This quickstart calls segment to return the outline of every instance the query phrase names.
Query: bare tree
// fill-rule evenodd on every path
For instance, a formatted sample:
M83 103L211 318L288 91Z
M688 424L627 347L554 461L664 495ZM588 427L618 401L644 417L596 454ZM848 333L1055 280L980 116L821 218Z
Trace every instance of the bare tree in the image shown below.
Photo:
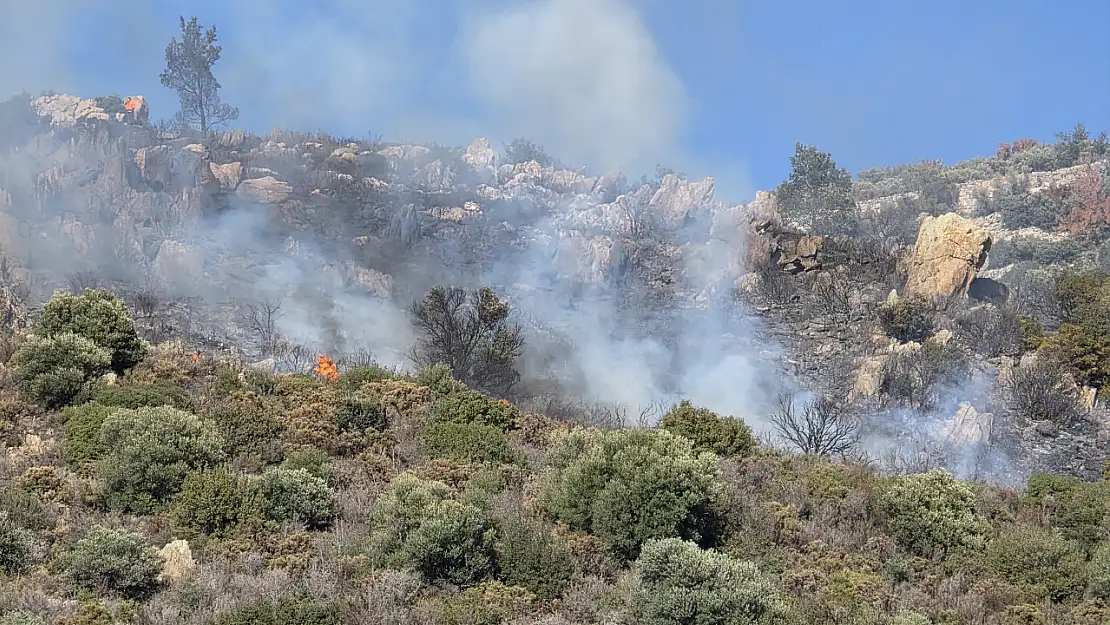
M280 338L275 357L281 370L293 373L308 373L311 369L315 362L315 356L314 352L304 345L290 343Z
M1067 425L1076 421L1082 414L1081 406L1073 393L1069 392L1066 376L1062 367L1046 358L1041 357L1030 363L1021 365L1015 368L1005 386L1005 402L1007 407L1015 416L1036 421L1050 421L1060 425Z
M262 351L262 356L273 356L277 351L280 338L276 329L277 322L284 314L281 310L281 304L271 299L267 299L257 302L244 302L240 308L242 322L248 332L252 334L259 343Z
M770 415L770 420L779 434L785 439L800 449L803 453L822 455L842 455L848 452L858 443L860 436L860 418L843 404L822 396L806 402L799 406L789 394L780 395L778 409Z
M509 323L510 307L486 286L478 289L468 296L465 290L455 287L435 287L421 300L415 301L410 310L411 321L424 334L410 352L410 359L419 367L435 364L446 364L450 366L455 377L472 388L503 396L509 393L521 378L514 366L523 349L524 341L521 326Z
M72 273L67 276L67 280L73 293L77 295L81 294L87 289L96 289L101 285L101 281L99 277L95 272L87 270L82 270Z

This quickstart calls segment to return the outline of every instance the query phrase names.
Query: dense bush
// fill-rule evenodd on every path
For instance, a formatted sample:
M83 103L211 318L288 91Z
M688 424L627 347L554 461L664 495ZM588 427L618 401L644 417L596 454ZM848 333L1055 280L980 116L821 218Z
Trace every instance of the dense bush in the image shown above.
M546 601L559 597L574 574L574 558L568 546L554 538L551 531L539 523L520 517L510 519L501 525L498 540L496 545L498 566L501 580L510 585L525 588L541 600Z
M1081 406L1075 394L1068 390L1064 371L1059 364L1046 357L1040 357L1032 362L1027 362L1015 367L1004 385L1006 407L1017 417L1034 421L1048 421L1061 425L1071 425L1082 413Z
M1075 373L1079 383L1086 384L1102 389L1110 379L1110 274L1099 270L1080 272L1065 272L1058 277L1056 283L1056 295L1064 322L1060 325L1058 333L1047 340L1046 345L1059 359Z
M241 524L261 521L266 513L264 501L253 492L249 480L244 476L236 474L224 467L192 471L186 477L179 492L173 498L169 514L175 525L188 538L203 536L224 537Z
M1089 589L1091 594L1097 598L1105 600L1110 599L1110 544L1105 544L1099 546L1093 553L1090 561L1089 576Z
M506 464L522 462L522 455L513 448L505 434L501 429L494 426L475 423L433 422L426 427L422 437L424 451L431 458L443 459L461 463L485 464Z
M102 426L112 409L106 406L91 402L76 406L67 407L61 412L65 437L63 451L64 459L75 469L84 471L90 468L89 464L101 458L105 450L102 438Z
M1036 473L1029 477L1023 499L1024 505L1035 509L1046 517L1047 523L1061 532L1064 538L1075 541L1088 551L1106 537L1106 530L1110 521L1110 481L1086 482L1070 476Z
M534 599L526 589L514 586L508 586L496 581L490 581L471 587L449 598L445 601L439 621L440 625L502 625L526 615Z
M343 395L334 410L334 418L340 432L364 432L368 430L384 430L387 425L385 407L381 397L358 392Z
M78 588L98 593L130 599L142 600L152 595L160 586L159 578L162 572L162 562L152 549L145 546L141 536L132 532L99 526L95 526L68 551L60 555L60 562Z
M212 625L338 625L342 622L342 610L336 604L296 595L277 599L260 599L241 605L233 611L215 619Z
M757 444L751 430L741 419L723 417L705 408L695 407L687 399L669 409L660 422L659 426L673 434L685 437L693 442L697 451L708 451L724 457L741 457L749 455L756 449Z
M432 418L438 421L463 424L476 424L492 426L505 430L510 430L519 427L521 415L516 407L506 402L494 399L478 391L466 390L440 396L433 405Z
M1006 529L990 543L987 549L987 560L991 568L1005 580L1022 587L1039 599L1046 596L1058 601L1082 592L1087 583L1085 558L1075 544L1061 537L1053 531L1030 526L1015 526Z
M1027 191L1007 188L998 191L991 197L986 206L985 213L1000 213L1003 223L1007 229L1038 228L1051 231L1055 229L1060 219L1070 211L1071 205L1062 194L1048 191L1033 193Z
M524 138L517 138L505 146L505 162L509 164L519 164L534 161L543 167L548 167L554 165L554 160L543 149L543 148Z
M262 398L255 396L235 398L209 407L205 412L205 417L215 425L226 442L227 454L252 467L260 467L281 462L284 457L282 442L284 427L278 415L281 408L272 398Z
M337 503L334 493L325 480L312 474L306 469L275 468L267 471L258 479L256 487L265 504L266 513L269 519L277 523L294 522L311 529L318 529L328 527L336 517Z
M100 462L100 474L104 481L106 500L114 508L140 513L148 512L168 501L179 489L190 471L218 465L224 458L223 440L212 425L189 413L163 406L136 410L116 408L102 424L102 443L106 452Z
M889 531L905 549L926 556L947 552L953 548L982 546L987 524L977 513L975 494L966 484L955 480L950 473L942 469L935 469L926 473L891 478L882 490L877 501L878 508L885 514Z
M907 296L880 304L876 310L876 315L881 327L886 335L901 342L920 342L932 336L935 332L932 307L927 299L917 296Z
M50 408L57 408L72 403L78 403L90 392L90 383L98 376L106 372L111 364L111 352L98 346L90 340L72 333L60 333L52 336L31 336L18 347L8 364L13 379L20 390Z
M634 600L640 623L647 625L676 625L695 623L740 625L775 622L775 618L785 616L786 608L777 595L776 584L752 563L740 561L713 551L704 551L695 544L675 539L647 541L634 567L641 585Z
M133 409L148 407L170 406L183 410L191 410L192 402L187 392L181 387L162 381L148 383L127 382L120 384L105 384L97 387L92 396L92 401L105 406L119 407Z
M854 201L851 175L845 170L837 166L829 154L799 143L791 160L792 170L788 180L781 184L776 191L781 212L786 218L799 223L815 235L851 235L857 231L859 220L858 211Z
M442 580L457 584L469 584L481 579L494 570L493 528L481 510L474 506L449 499L450 489L443 483L424 480L408 472L393 478L388 488L376 501L371 516L372 525L375 529L372 539L373 548L389 563L413 568L429 581Z
M19 526L4 512L0 511L0 571L10 575L21 571L27 563L31 555L34 545L34 536L32 532Z
M707 511L716 476L716 462L713 454L697 454L689 440L662 430L630 430L601 433L589 430L576 430L565 435L553 446L546 459L547 466L540 497L542 504L555 519L577 530L587 531L601 538L617 556L627 561L634 560L644 542L651 539L677 537L704 541L709 520Z
M47 338L67 333L73 333L88 339L111 354L111 367L117 373L121 373L139 363L146 356L146 349L137 335L131 315L123 301L107 291L90 289L79 295L56 293L44 307L36 331Z
M1001 268L1011 263L1022 262L1032 262L1041 266L1072 263L1083 253L1083 248L1073 240L1069 239L1057 240L1034 236L1013 236L994 243L990 250L990 267L995 268Z

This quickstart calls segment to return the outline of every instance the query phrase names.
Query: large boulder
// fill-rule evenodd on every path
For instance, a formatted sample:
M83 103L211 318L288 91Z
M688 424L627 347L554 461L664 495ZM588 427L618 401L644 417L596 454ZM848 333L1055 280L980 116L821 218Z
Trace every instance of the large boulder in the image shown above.
M909 261L906 293L928 297L948 297L966 294L978 271L985 262L992 243L990 235L971 220L955 213L948 213L937 217L926 217L920 227L916 242Z
M689 213L696 208L701 207L712 201L715 189L715 180L711 176L701 181L692 182L673 174L666 174L651 200L649 205L652 210L657 212L666 227L674 227L681 226Z
M238 186L236 193L240 195L262 203L273 204L279 204L292 197L293 189L289 183L278 180L272 176L267 176L260 178L245 180Z
M155 257L154 266L157 275L168 283L174 285L185 286L195 284L204 278L204 254L202 250L192 245L171 239L167 239L162 242Z

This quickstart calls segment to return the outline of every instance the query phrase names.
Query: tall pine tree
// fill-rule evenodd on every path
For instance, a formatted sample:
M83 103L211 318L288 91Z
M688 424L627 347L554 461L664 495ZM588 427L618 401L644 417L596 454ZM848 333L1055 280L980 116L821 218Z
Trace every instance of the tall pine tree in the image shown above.
M175 119L184 126L197 128L205 135L213 128L238 118L238 109L222 102L219 95L221 86L212 73L212 68L219 59L222 48L217 42L216 27L211 27L205 32L194 16L187 23L182 15L180 22L182 37L180 41L173 38L166 48L166 69L159 75L163 85L177 91L181 107Z

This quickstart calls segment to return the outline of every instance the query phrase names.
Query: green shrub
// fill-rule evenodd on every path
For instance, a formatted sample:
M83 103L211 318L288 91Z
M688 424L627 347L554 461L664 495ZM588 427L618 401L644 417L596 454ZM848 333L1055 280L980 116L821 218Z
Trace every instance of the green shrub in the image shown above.
M267 510L261 498L256 495L246 477L235 473L223 467L190 472L185 478L180 491L173 498L170 510L170 517L186 538L202 536L225 537L242 523L262 522Z
M811 233L819 235L852 235L858 230L859 214L853 198L852 177L847 171L837 166L830 154L818 151L814 146L804 146L799 143L791 160L792 170L788 180L781 184L776 190L780 210L785 217L806 227Z
M324 479L313 475L305 469L274 468L266 471L257 482L256 487L265 502L268 517L277 523L292 522L299 523L310 529L324 528L330 525L336 516L337 502L333 492Z
M1059 530L1065 539L1076 541L1085 550L1093 549L1104 537L1107 524L1110 519L1110 482L1088 483L1071 476L1044 474L1032 474L1028 479L1022 502L1025 507L1035 507L1047 514L1047 523Z
M181 388L163 381L158 381L151 383L138 383L132 382L108 385L100 385L95 391L92 397L92 401L106 406L134 409L149 407L169 406L184 410L192 410L192 401L187 392Z
M1103 388L1110 379L1110 284L1110 274L1099 270L1079 272L1065 272L1056 279L1056 295L1064 322L1060 325L1058 333L1045 342L1047 347L1076 374L1077 382Z
M993 243L990 251L991 267L1003 267L1011 263L1020 262L1032 262L1042 266L1071 263L1075 261L1083 251L1082 247L1070 239L1060 241L1033 236L1016 236Z
M137 513L150 512L176 494L190 471L217 465L224 460L223 440L213 426L194 415L174 408L164 407L134 409L117 409L112 411L102 425L102 443L106 451L100 462L100 474L103 479L107 503L114 508Z
M903 343L912 341L921 342L935 334L935 329L932 318L932 308L929 302L925 298L917 296L900 297L892 302L884 302L877 307L876 314L881 327L886 335Z
M931 625L932 621L926 616L918 612L906 610L901 610L892 617L890 625Z
M393 379L397 377L396 373L392 371L376 365L366 365L362 366L353 367L341 373L337 383L341 388L349 392L355 392L361 389L366 383L373 382L377 382L389 379Z
M123 301L107 291L89 289L79 296L57 292L44 307L36 331L49 338L70 332L88 339L111 353L111 368L117 373L121 373L142 361L146 354L146 350L135 330L132 317Z
M281 467L285 469L294 470L302 469L314 476L324 480L330 486L338 486L339 478L331 467L332 460L330 455L318 448L306 448L292 453L282 462Z
M381 397L356 392L344 395L334 410L334 418L340 432L351 432L360 433L370 430L382 431L387 427L385 407Z
M4 516L18 527L34 531L39 531L53 528L55 524L54 513L33 493L18 487L14 483L0 488L0 515Z
M554 539L551 532L541 524L521 518L513 518L501 525L496 548L501 580L511 586L524 587L542 601L548 601L559 597L574 574L574 558L567 545Z
M877 503L880 510L885 513L889 531L905 549L927 556L939 552L944 553L955 547L976 547L981 545L988 524L976 513L976 496L967 484L955 480L950 473L942 469L936 469L925 473L896 477L889 480L880 493Z
M678 537L696 540L704 539L709 520L707 512L716 477L715 456L695 453L692 442L663 430L636 430L604 432L577 429L563 436L547 454L548 469L541 488L540 501L553 517L574 529L588 532L601 538L617 556L628 561L635 559L642 544L651 539Z
M204 416L215 425L226 442L226 450L229 455L259 468L271 464L279 463L285 458L282 440L284 427L279 415L280 406L271 399L265 399L255 396L249 396L221 402L206 411Z
M501 625L527 615L534 598L526 589L513 586L508 586L496 581L489 581L467 589L450 597L445 601L439 621L440 625Z
M987 549L987 560L991 568L1005 580L1030 590L1040 597L1048 596L1057 601L1079 594L1087 584L1084 558L1075 544L1068 541L1050 530L1027 526L1015 526L1006 529L990 543Z
M128 531L95 526L67 552L60 555L60 562L79 589L127 599L144 600L156 592L160 585L159 579L162 572L162 562L154 550L146 547L140 535Z
M339 605L301 596L294 596L276 600L270 599L261 599L240 606L232 612L215 619L212 625L339 625L342 621L342 612Z
M20 572L27 563L31 555L34 545L34 535L29 531L19 526L4 512L0 512L0 571L10 575Z
M1000 213L1004 225L1007 229L1014 230L1031 227L1054 231L1060 218L1069 212L1071 204L1058 194L1047 192L1031 193L1023 189L1004 189L994 194L987 204L985 212L989 214Z
M454 393L461 393L468 390L467 386L454 377L452 369L449 365L440 363L423 367L419 370L416 379L417 383L430 389L438 395L448 395Z
M90 382L108 370L111 363L111 353L88 339L72 333L61 333L51 336L32 335L18 347L8 364L14 382L22 392L42 403L48 408L59 408L71 403L79 403L90 391Z
M775 584L754 565L713 551L704 551L694 543L673 539L646 541L634 567L640 583L634 599L635 608L640 622L646 625L677 625L692 623L741 625L771 622L775 618L785 614L785 607L777 595Z
M103 456L105 449L102 439L101 428L112 409L104 405L89 402L78 406L67 407L61 413L65 438L63 446L63 457L74 469L83 470Z
M371 516L372 527L376 528L372 536L372 546L392 565L413 567L429 581L442 580L457 584L473 583L489 574L494 567L493 536L490 526L481 509L448 498L451 489L441 483L422 479L410 473L403 473L392 480L388 488L376 501Z
M46 621L40 617L31 613L22 611L16 611L3 614L0 618L0 625L47 625Z
M1110 599L1110 543L1100 545L1094 550L1090 562L1089 575L1090 593L1097 598L1104 600Z
M750 455L758 446L750 428L741 419L725 418L705 408L695 408L689 400L684 400L663 416L660 426L674 434L690 439L698 451L708 451L724 457L742 457Z
M518 429L522 415L516 407L503 401L494 399L480 392L468 390L441 395L432 406L432 420L452 423L485 425L497 427L503 430Z
M461 463L474 463L509 464L522 462L522 455L512 447L503 430L495 426L472 423L439 422L430 424L425 428L422 438L425 453L430 457Z

